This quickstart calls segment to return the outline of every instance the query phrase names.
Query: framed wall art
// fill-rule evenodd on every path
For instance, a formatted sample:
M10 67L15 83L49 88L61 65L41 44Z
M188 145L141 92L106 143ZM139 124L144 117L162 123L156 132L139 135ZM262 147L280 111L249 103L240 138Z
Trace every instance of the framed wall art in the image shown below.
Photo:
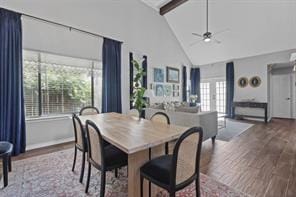
M167 82L170 83L179 83L180 81L180 73L179 69L170 67L167 67L166 72L167 70Z

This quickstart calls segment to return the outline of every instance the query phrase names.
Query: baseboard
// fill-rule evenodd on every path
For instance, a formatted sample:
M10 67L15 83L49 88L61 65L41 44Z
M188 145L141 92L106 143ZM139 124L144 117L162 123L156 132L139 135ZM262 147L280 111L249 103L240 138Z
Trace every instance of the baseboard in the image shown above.
M26 147L26 151L40 148L50 146L64 143L74 141L74 137L69 138L56 140L55 140L47 142L35 144L29 145Z

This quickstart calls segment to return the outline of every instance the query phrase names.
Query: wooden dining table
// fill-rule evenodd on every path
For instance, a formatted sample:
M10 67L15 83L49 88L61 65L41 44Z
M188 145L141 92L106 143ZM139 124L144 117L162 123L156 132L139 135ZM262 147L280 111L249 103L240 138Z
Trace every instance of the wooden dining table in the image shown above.
M139 118L117 113L102 113L104 114L90 115L84 115L79 117L84 125L86 120L91 120L97 125L104 139L123 151L128 154L128 197L140 197L140 167L148 161L149 161L149 149L161 151L160 147L164 147L165 143L176 139L189 128L173 125L169 125L161 123L153 122L149 120ZM144 187L144 196L148 196L148 182L145 180ZM152 194L155 193L156 187L152 187Z

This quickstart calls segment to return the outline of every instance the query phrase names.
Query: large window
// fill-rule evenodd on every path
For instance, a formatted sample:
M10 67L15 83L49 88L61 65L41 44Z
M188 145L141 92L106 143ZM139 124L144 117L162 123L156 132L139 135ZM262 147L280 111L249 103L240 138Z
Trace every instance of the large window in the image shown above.
M204 83L200 83L201 100L201 110L204 111L210 111L210 83L206 83L208 82Z
M24 51L24 89L25 97L26 117L29 118L44 116L64 114L69 114L73 112L78 112L83 106L93 105L101 109L101 89L102 79L101 64L100 62L50 54L31 51Z
M216 82L216 110L220 113L225 113L226 109L226 82L224 81L220 81Z

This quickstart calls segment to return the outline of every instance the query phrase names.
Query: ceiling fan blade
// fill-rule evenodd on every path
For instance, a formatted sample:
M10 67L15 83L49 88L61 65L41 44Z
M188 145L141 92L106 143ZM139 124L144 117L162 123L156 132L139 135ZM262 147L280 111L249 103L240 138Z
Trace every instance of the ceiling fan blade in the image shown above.
M213 41L218 44L221 44L221 41L217 40L218 39L213 38Z
M215 35L220 34L231 30L228 28L217 32L212 35Z
M193 33L191 34L199 37L204 37L202 35L195 33Z
M190 43L190 47L195 45L203 41L204 40L200 40L195 42L191 44Z

